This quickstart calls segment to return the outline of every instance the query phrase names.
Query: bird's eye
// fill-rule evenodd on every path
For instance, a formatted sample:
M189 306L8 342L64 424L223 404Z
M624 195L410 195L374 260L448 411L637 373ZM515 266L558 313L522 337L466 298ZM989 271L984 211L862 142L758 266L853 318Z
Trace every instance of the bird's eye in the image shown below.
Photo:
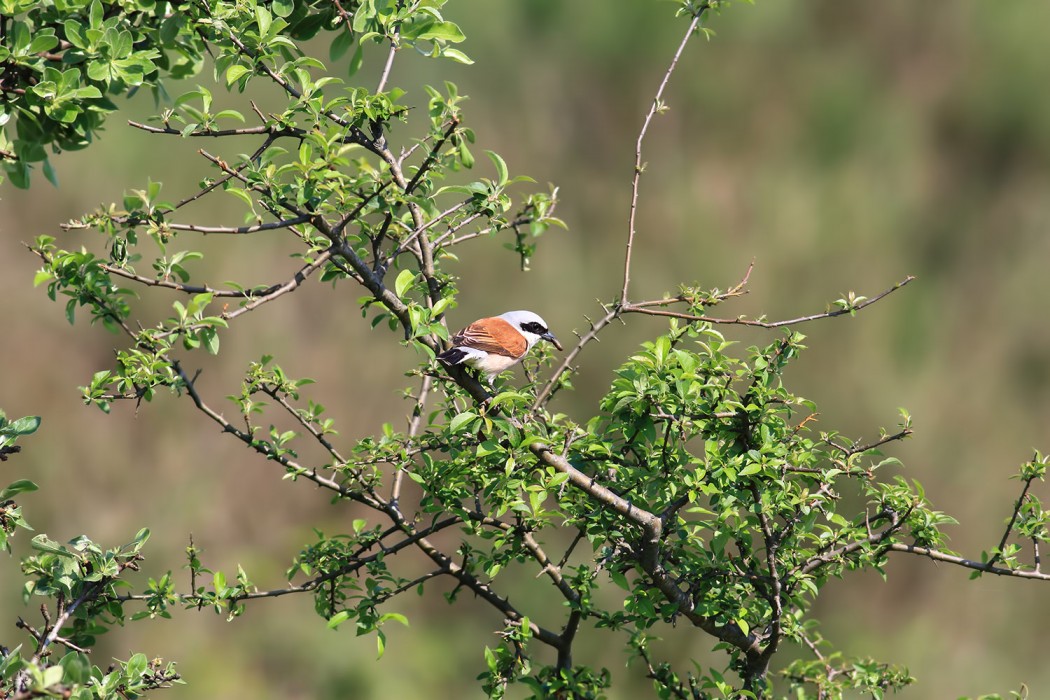
M543 335L547 333L547 329L540 324L536 322L527 322L521 326L522 330L538 335Z

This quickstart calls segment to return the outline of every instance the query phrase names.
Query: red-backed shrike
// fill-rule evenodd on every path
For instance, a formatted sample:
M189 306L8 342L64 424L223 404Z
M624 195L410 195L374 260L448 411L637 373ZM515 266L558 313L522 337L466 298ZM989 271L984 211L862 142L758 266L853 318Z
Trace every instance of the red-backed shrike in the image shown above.
M550 332L545 321L535 313L524 310L506 312L498 316L479 319L454 335L451 340L452 347L436 356L438 360L448 366L465 364L481 371L490 383L493 377L521 361L530 349L541 339L549 341L559 350L563 349L556 337Z

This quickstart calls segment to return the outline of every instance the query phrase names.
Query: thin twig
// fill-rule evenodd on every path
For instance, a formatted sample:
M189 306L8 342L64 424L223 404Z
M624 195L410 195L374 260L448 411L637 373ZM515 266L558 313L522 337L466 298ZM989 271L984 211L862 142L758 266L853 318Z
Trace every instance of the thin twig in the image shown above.
M119 224L132 227L150 224L175 230L211 234L246 234L292 227L309 221L311 217L307 215L300 215L290 219L273 222L236 227L220 226L208 226L155 221L148 219L137 219L130 217L113 217L112 222ZM75 230L87 228L86 224L79 222L73 222L60 225L65 230Z
M639 192L640 177L644 169L642 161L642 147L644 139L654 115L662 108L662 98L664 91L689 40L695 31L707 7L705 4L694 16L673 57L669 67L665 72L638 135L636 143L634 168L628 226L628 238L626 244L623 283L619 304L624 307L628 302L628 290L630 279L631 256L636 229L636 216Z
M300 138L309 133L297 127L286 126L280 127L269 125L216 130L208 129L186 133L182 130L176 129L170 126L158 127L128 120L128 125L152 134L159 134L198 137L210 137L215 138L242 135L255 135L268 134L274 138L284 136Z
M232 311L222 311L221 316L225 321L230 321L259 307L298 289L309 277L331 259L334 251L330 248L322 252L314 261L307 264L298 271L288 281L269 290L265 294L256 297ZM164 338L174 334L192 332L203 327L207 327L207 324L192 324L185 327L175 328L152 335L154 340ZM128 334L136 337L129 329Z
M901 440L911 435L914 431L909 428L905 428L894 434L888 434L873 442L859 446L846 447L829 440L828 444L839 450L848 457L866 452L893 441Z
M428 230L448 217L466 206L469 202L465 201L459 203L440 213L428 222L420 229L415 230L401 242L395 250L387 258L384 264L387 268L396 257L405 251L415 240L418 235ZM480 214L475 214L470 217L457 229L468 224L480 216ZM433 242L434 246L437 247L448 233L447 232Z
M1032 570L1012 569L993 566L989 563L975 561L929 548L899 543L894 543L888 548L892 551L908 553L926 557L938 561L953 564L980 572L1003 576L1039 580L1050 580L1050 574L1043 573L1038 570Z
M174 208L179 209L194 201L196 201L216 188L224 184L234 177L232 174L227 173L204 187L197 192L185 198L176 204ZM250 157L234 169L238 172L244 169L250 164L258 160L273 143L275 137L271 135L249 156Z
M716 325L741 325L772 329L800 324L826 318L831 318L848 314L850 315L875 303L914 280L914 276L909 275L899 283L875 296L849 308L840 308L816 314L790 319L772 322L750 319L741 317L730 319L661 310L639 305L627 304L620 309L624 313L636 313L682 319L691 322L704 322Z
M394 58L398 49L396 38L391 39L390 46L382 72L376 90L376 94L382 93L390 75Z
M582 335L578 335L579 341L564 357L560 364L535 397L529 413L534 413L547 402L563 376L571 367L576 358L590 341L597 340L600 332L614 320L620 316L617 308L607 308L605 316L592 323L589 331Z
M167 280L146 277L106 263L99 263L99 267L108 273L148 286L167 288L190 294L210 294L218 298L253 298L260 295L265 295L278 289L281 285L272 285L265 287L256 287L246 290L230 290L218 289L205 285L190 285Z
M576 334L580 341L564 357L560 364L539 392L530 409L530 415L549 401L560 382L563 375L572 368L572 364L587 344L593 340L597 341L599 333L613 321L621 318L625 310L621 305L602 305L605 316L593 322L588 319L591 329L583 335ZM752 261L741 280L732 287L723 292L717 292L704 302L704 306L712 306L732 298L743 295L754 266ZM630 305L631 309L645 309L666 304L687 301L683 296L670 299L638 302Z
M413 438L418 435L423 423L426 404L433 382L433 377L427 375L423 378L409 422L408 437ZM405 466L402 462L394 473L390 502L398 507L405 470Z

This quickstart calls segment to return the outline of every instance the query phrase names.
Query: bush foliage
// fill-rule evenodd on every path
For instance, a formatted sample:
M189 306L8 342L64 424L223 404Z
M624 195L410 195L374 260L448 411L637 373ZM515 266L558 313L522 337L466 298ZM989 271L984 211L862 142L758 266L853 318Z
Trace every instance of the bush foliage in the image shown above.
M662 92L690 38L707 31L725 2L679 0L684 35L638 135L623 284L564 357L539 347L525 363L526 384L499 378L493 391L464 369L445 370L433 359L450 341L446 314L457 306L457 248L504 243L526 269L543 233L556 225L557 189L517 194L529 178L512 176L503 158L489 149L478 163L460 92L450 82L414 96L388 84L391 64L404 53L467 63L461 28L444 16L444 0L380 0L192 2L4 0L0 54L2 158L11 183L25 188L35 167L54 180L47 153L89 146L123 93L148 87L163 106L150 123L132 125L159 137L208 141L199 152L209 165L198 192L179 202L166 201L153 180L65 227L96 232L92 246L66 249L65 236L41 236L33 248L43 264L35 280L73 321L83 318L123 337L115 361L85 381L84 401L108 412L121 401L140 406L163 396L184 397L209 421L283 471L289 482L307 481L359 514L345 533L318 533L289 565L287 586L263 590L246 571L213 571L188 547L189 589L170 574L143 581L136 575L149 532L109 550L83 536L63 545L39 534L23 563L25 600L44 600L41 624L19 621L25 642L3 652L2 697L133 698L182 681L172 665L140 653L105 670L90 659L94 640L114 625L205 607L233 618L277 595L308 594L327 626L375 635L382 654L386 624L408 622L390 602L409 592L427 595L431 580L454 579L449 604L492 606L504 619L497 645L477 641L487 664L478 681L491 698L520 683L537 697L603 697L622 672L593 667L573 645L583 625L624 646L631 671L647 674L660 697L839 697L854 688L878 698L913 681L907 669L843 655L823 638L811 610L825 583L855 569L883 570L892 553L910 553L985 573L1044 580L1049 577L1025 562L1022 544L1046 541L1047 517L1029 487L1045 477L1047 459L1038 454L1021 468L1022 489L999 545L972 562L948 550L941 527L952 522L882 449L912 433L909 416L865 442L818 428L816 406L784 385L783 371L804 348L798 324L859 312L911 280L869 298L850 292L819 313L782 321L711 314L743 293L748 277L725 289L686 284L658 299L634 301L630 294L631 251L645 239L635 231L644 135L665 107ZM339 436L339 418L310 398L310 379L290 377L266 351L236 385L198 374L199 353L216 354L241 317L274 302L294 303L296 289L321 282L356 300L367 327L383 327L419 361L404 392L412 402L407 424L347 445ZM667 330L624 360L591 416L551 413L550 398L570 389L579 356L611 323L644 315L662 318ZM243 237L276 231L298 243L295 267L280 284L208 283L194 272L204 254L193 246L203 233ZM689 626L726 654L721 668L672 668L650 644L669 626ZM173 79L194 77L206 69L234 95L259 86L281 95L281 109L217 109L204 85L169 99ZM245 224L233 227L186 221L186 205L224 193L239 201ZM561 607L526 609L508 600L504 585L523 569L560 596ZM21 479L0 492L0 545L27 526L15 497L36 487ZM12 456L40 419L0 419L0 458ZM733 325L784 329L772 344L744 348L724 332ZM314 52L322 40L332 61L350 54L348 78L333 76ZM374 92L354 78L366 59L384 66ZM167 317L154 320L139 297L172 296ZM793 645L805 658L784 664L776 654Z

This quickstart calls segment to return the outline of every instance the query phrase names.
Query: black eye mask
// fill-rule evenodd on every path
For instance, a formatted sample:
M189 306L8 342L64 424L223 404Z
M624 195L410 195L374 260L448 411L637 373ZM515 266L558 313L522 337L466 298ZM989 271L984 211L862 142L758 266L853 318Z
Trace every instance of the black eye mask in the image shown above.
M528 332L541 336L547 333L548 329L536 322L529 322L522 324L521 329Z

